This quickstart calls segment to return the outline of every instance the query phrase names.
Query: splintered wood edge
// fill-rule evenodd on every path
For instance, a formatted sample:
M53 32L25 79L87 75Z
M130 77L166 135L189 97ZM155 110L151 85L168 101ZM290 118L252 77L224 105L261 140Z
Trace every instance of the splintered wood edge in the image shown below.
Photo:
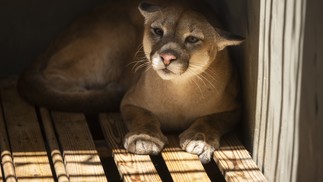
M58 182L62 182L69 181L68 175L65 167L63 157L59 148L58 142L56 138L54 129L51 121L50 114L48 110L44 108L40 108L40 113L45 132L45 133L49 148L52 161L54 165L54 168Z
M249 153L241 143L235 134L225 135L222 140L220 149L216 150L213 157L219 167L220 170L225 177L226 181L230 182L237 181L237 182L244 181L250 181L265 182L267 181L263 174L253 160Z
M197 155L194 155L187 152L183 150L179 147L178 141L178 137L176 136L168 136L168 141L169 143L162 152L162 156L171 175L174 181L210 181L210 180L204 168Z
M162 181L153 163L148 155L137 155L129 153L123 148L123 144L122 140L127 132L126 128L123 124L120 114L114 113L110 113L108 114L100 114L99 118L101 127L103 131L105 139L109 146L112 150L113 157L116 164L119 172L124 181Z
M93 140L90 132L87 125L86 120L83 114L70 113L56 112L52 112L52 118L54 122L56 131L63 151L64 159L67 172L71 181L107 181L106 176Z
M4 115L8 125L8 135L10 140L18 142L11 143L12 157L14 164L15 168L16 178L23 180L27 177L32 176L37 176L34 180L53 181L52 173L47 155L47 153L41 132L36 113L34 108L24 102L19 96L14 83L11 85L6 85L0 88L1 95L1 99L3 106ZM19 165L21 164L27 164L25 165Z

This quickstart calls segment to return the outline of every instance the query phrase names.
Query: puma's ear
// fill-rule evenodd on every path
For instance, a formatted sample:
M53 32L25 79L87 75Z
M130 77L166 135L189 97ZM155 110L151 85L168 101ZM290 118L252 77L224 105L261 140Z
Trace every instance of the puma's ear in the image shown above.
M217 41L217 46L219 51L224 49L225 47L229 46L238 45L242 43L245 39L242 37L231 33L220 29L216 28L216 31L219 35L219 37Z
M147 2L141 2L138 7L138 8L141 13L145 18L149 18L151 15L160 10L161 10L161 7L157 5L152 4Z

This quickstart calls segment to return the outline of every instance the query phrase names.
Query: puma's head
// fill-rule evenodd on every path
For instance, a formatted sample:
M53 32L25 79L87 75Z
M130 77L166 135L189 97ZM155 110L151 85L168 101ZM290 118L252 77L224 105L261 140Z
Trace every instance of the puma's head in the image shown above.
M206 70L210 64L214 61L218 51L220 51L227 46L240 44L242 40L240 37L232 35L229 33L212 26L202 14L181 6L175 5L167 7L162 7L148 3L142 3L139 5L139 9L145 20L145 29L143 41L143 45L145 54L152 67L162 79L169 80L183 77L188 77L196 75Z

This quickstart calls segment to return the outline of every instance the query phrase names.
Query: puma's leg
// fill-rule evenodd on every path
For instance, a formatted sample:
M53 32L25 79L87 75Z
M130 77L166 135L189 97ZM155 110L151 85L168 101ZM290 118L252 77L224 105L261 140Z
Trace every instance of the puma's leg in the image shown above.
M157 118L150 112L144 109L134 106L125 105L121 110L123 118L129 130L129 131L125 137L124 142L124 147L130 152L137 154L158 154L163 148L167 141L167 139L162 133L160 128L160 124Z
M186 130L179 136L180 140L180 146L188 152L198 155L202 163L207 163L211 161L215 149L219 148L220 144L220 140L221 136L231 130L238 119L238 111L233 111L231 112L219 113L212 115L203 117L198 119Z

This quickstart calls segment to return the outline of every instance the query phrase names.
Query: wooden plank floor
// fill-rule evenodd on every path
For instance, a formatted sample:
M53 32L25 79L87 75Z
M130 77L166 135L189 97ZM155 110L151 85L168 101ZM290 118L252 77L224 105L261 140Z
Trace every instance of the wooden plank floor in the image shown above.
M189 154L179 148L177 136L168 135L169 143L160 155L156 156L130 154L125 151L122 145L123 138L127 131L118 113L105 113L98 116L86 116L80 113L68 113L49 111L43 108L36 108L25 103L19 96L15 87L15 79L0 79L0 150L1 154L0 177L0 182L5 181L82 181L86 182L97 181L221 181L267 181L253 161L248 152L233 134L226 136L221 143L221 148L214 153L214 161L206 165L201 164L197 156Z

